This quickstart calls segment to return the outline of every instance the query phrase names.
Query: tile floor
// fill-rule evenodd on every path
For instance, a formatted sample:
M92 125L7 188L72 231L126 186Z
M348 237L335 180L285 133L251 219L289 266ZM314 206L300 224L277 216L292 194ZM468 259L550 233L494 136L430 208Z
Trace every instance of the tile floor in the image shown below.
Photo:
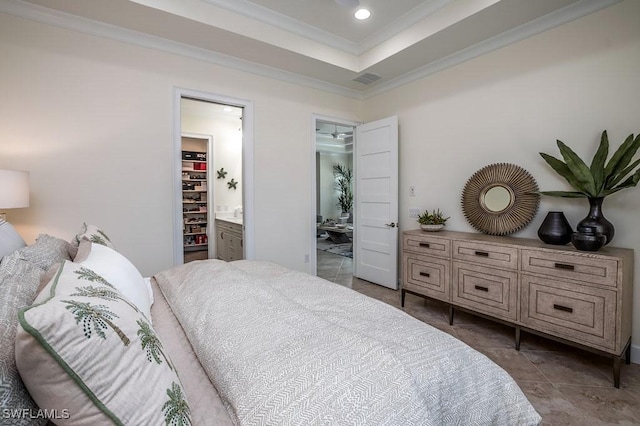
M444 304L407 294L405 302L405 312L435 327L456 337L486 355L503 368L515 379L543 419L542 425L640 425L640 364L622 365L620 390L613 387L612 370L610 359L526 333L522 335L520 352L513 348L514 332L512 328L461 312L456 311L453 326L448 325L448 308ZM318 250L318 275L400 308L400 292L392 290L352 277L352 259Z

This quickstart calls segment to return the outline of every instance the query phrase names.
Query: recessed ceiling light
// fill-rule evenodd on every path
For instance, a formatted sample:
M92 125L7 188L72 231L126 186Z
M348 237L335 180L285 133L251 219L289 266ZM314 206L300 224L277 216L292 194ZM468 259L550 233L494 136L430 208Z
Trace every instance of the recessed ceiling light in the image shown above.
M232 108L227 106L228 107L224 107L223 110L223 111L228 112L232 112L233 110Z
M358 9L354 14L354 17L359 20L364 20L369 18L371 14L371 13L368 9L364 8L360 8L362 9Z

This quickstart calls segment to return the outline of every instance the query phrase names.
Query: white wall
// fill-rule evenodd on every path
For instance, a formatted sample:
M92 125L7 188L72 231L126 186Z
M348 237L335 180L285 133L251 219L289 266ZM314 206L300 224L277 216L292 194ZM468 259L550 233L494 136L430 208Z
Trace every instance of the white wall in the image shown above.
M173 137L174 89L178 87L254 101L255 216L255 253L257 258L269 259L298 270L308 270L303 258L310 245L311 213L309 195L311 186L310 117L315 114L359 120L360 101L225 68L204 62L0 14L0 94L0 168L25 169L31 171L31 208L10 211L8 218L30 244L40 232L70 239L85 221L102 226L117 246L147 276L173 265ZM288 137L282 138L284 128Z
M540 158L539 151L558 156L556 139L562 140L590 162L603 130L607 128L612 148L617 148L627 135L640 133L640 28L637 19L640 15L640 1L628 0L607 9L371 99L365 103L364 118L369 121L391 115L398 115L400 131L400 221L402 230L419 228L414 219L408 217L409 206L424 209L441 208L450 218L446 227L451 230L474 231L465 219L460 206L461 194L467 179L484 165L507 161L521 166L532 174L542 190L568 189L567 184ZM616 227L616 235L612 245L636 249L633 336L635 359L640 360L640 231L638 221L640 206L640 186L613 195L605 200L603 212ZM538 214L530 225L514 236L537 238L536 232L547 212L553 209L563 210L573 227L587 214L587 200L570 200L542 197ZM408 197L410 185L416 186L416 197Z

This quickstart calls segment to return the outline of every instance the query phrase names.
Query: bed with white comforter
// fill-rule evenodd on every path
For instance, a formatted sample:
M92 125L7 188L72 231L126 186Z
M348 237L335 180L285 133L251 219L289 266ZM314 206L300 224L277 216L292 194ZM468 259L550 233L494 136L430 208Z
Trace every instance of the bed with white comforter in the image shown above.
M541 419L512 378L488 358L454 338L389 305L339 285L268 262L203 260L164 270L146 281L98 227L85 225L72 242L41 234L34 244L3 255L0 265L0 416L12 425L43 425L50 421L59 425L218 425L537 425Z
M540 418L511 377L488 358L456 339L386 304L325 280L267 262L243 261L229 263L214 260L191 263L159 273L155 278L208 376L220 395L233 423L245 425L310 425L314 424L405 425L483 424L514 425L538 424Z

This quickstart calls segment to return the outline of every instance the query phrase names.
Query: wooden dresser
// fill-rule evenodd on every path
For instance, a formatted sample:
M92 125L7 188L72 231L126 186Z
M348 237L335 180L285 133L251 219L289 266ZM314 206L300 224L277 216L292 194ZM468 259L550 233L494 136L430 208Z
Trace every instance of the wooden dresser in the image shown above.
M613 358L614 386L619 387L621 358L630 363L633 277L633 249L606 247L597 252L579 252L570 245L560 246L547 245L538 240L446 231L432 233L416 230L403 233L403 268L402 307L407 293L440 300L449 304L449 322L453 323L454 310L458 308L515 326L515 346L519 351L521 330L553 338L592 351L608 355Z

